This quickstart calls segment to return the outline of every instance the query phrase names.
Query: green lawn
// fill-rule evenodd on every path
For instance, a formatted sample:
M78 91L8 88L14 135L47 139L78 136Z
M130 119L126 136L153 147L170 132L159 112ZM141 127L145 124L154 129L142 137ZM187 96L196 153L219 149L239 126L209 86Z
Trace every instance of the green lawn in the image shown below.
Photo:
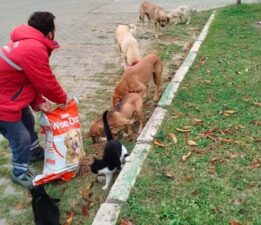
M162 126L155 139L163 143L165 147L154 146L146 161L134 187L127 203L123 205L120 219L130 220L136 225L227 225L261 225L261 131L260 127L261 123L261 25L256 24L261 18L261 4L244 5L224 8L217 11L216 17L193 65L182 84L175 99L168 112ZM168 134L175 134L177 138L177 144L175 144ZM168 59L169 54L161 56ZM188 145L189 141L195 141Z

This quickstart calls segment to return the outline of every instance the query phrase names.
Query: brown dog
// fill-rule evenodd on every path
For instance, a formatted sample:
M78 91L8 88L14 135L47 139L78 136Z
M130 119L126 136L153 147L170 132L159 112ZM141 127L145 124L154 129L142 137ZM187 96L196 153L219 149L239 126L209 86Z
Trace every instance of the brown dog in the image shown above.
M160 82L163 69L163 66L159 58L156 54L150 54L140 60L137 64L133 66L128 68L124 73L120 81L115 88L114 93L112 97L112 105L114 106L123 99L123 97L131 93L137 92L143 97L146 95L148 82L153 77L154 82L156 86L155 88L154 101L157 101L159 97Z
M122 57L122 64L125 70L128 66L132 66L136 64L140 59L139 49L137 41L133 35L136 31L137 27L133 24L128 25L118 25L117 29L116 30L116 38Z
M139 128L138 133L140 133L143 127L143 110L142 112L143 104L143 100L141 96L139 94L135 93L131 93L131 94L126 95L116 106L111 108L108 112L107 117L109 125L114 129L116 129L124 127L124 129L128 136L132 135L132 131L130 127L131 120L133 116L137 116L137 120L139 121ZM101 137L105 136L104 127L102 118L99 119L95 121L94 121L90 127L88 136L92 138L93 142L97 141L99 137Z
M142 22L143 26L143 30L144 29L144 25L145 15L146 15L149 21L153 20L155 27L155 37L158 38L159 29L160 27L164 27L168 24L170 19L167 15L164 9L160 6L159 5L147 2L143 2L141 5L139 10L140 14L140 18Z

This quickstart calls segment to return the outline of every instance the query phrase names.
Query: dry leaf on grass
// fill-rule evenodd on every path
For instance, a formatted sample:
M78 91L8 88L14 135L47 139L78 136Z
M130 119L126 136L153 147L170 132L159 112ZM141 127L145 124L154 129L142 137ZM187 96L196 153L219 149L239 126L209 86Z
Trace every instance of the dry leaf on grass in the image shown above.
M228 223L231 225L242 225L242 224L234 220L232 220Z
M20 210L26 207L20 202L17 202L15 206L15 210Z
M177 143L177 138L175 134L173 133L169 133L168 135L172 140L176 145Z
M85 205L82 205L81 210L82 208L82 215L88 217L90 216L89 207Z
M261 165L261 164L260 160L256 158L256 159L253 160L250 165L251 169L259 168Z
M252 104L256 106L258 107L261 107L261 102L256 102Z
M188 153L183 155L182 158L183 163L185 161L191 156L192 152L188 152Z
M90 198L92 193L91 192L91 188L93 184L94 183L91 183L87 185L81 192L82 198L86 201L92 201Z
M211 160L211 164L215 165L219 164L224 163L224 161L226 160L215 157L213 157Z
M66 217L66 223L63 225L71 225L73 221L74 212L66 212L67 216Z
M174 173L171 171L166 171L165 174L166 177L170 178L174 178Z
M153 140L155 141L153 142L155 146L156 145L161 147L165 147L167 146L163 143L157 140Z
M121 219L120 221L120 225L134 225L134 223L133 223L127 219Z
M218 139L219 142L229 143L233 143L235 141L231 139L227 139L220 137Z
M190 129L186 129L176 128L177 131L182 132L190 132L191 130Z
M238 111L232 110L225 110L227 111L223 111L222 114L225 116L230 116Z
M193 125L198 126L203 125L203 121L199 119L195 118L193 120Z
M197 146L197 143L196 142L192 140L188 140L188 142L187 142L189 146Z

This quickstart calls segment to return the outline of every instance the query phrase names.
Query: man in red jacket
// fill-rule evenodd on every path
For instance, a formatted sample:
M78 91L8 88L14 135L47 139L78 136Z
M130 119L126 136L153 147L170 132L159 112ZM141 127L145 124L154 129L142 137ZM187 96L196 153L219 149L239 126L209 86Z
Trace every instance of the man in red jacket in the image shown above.
M36 111L49 111L50 105L43 97L57 104L66 104L67 100L67 96L52 72L49 63L49 58L52 50L59 47L58 43L54 41L55 27L54 21L55 17L52 13L46 12L34 12L28 20L28 25L22 25L15 28L11 33L11 42L0 49L0 132L9 142L9 146L12 151L12 161L13 169L11 178L13 182L20 184L27 187L32 187L33 176L29 169L29 162L43 158L43 152L40 147L37 135L34 130L35 121L29 106Z

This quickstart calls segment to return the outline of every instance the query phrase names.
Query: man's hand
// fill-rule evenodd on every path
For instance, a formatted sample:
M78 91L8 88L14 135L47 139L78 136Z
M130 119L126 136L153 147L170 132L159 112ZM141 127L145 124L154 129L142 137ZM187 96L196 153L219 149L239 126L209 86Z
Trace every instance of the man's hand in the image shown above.
M64 110L66 109L68 105L71 100L72 99L67 99L65 103L64 104L60 104L59 103L58 108Z
M48 102L45 102L41 103L38 107L39 110L45 112L49 112L51 108L50 105L50 103Z

